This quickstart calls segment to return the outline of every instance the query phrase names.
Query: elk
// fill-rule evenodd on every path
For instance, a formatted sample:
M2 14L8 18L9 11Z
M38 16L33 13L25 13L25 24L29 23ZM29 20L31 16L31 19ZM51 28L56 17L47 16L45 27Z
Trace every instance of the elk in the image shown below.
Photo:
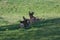
M34 12L31 12L29 11L30 23L33 23L38 21L39 19L40 18L36 18L34 15Z
M31 24L36 22L40 20L40 19L35 17L34 14L34 12L30 12L29 10L29 18L31 19L28 19L23 16L23 21L20 21L20 27L22 27L29 28Z
M23 21L20 21L21 28L22 27L29 28L30 26L30 20L25 18L23 15Z

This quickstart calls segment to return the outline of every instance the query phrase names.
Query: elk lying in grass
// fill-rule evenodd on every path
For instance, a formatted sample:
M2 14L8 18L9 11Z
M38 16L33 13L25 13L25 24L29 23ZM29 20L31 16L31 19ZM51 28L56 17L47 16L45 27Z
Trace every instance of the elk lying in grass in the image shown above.
M30 26L30 20L25 18L23 15L23 21L20 21L20 27L22 27L29 28Z
M27 28L30 27L30 24L37 22L39 19L34 16L34 12L29 12L29 15L30 19L26 19L23 15L23 21L20 21L20 26L23 27Z

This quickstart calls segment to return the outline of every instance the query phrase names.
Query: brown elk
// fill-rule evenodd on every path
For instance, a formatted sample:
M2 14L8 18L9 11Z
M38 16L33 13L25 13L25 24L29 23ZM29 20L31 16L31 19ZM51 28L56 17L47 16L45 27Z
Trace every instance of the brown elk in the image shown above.
M20 21L21 28L22 27L29 28L30 26L30 20L25 18L23 15L23 21Z
M20 21L20 26L22 27L29 28L30 26L30 24L34 23L40 20L40 19L35 17L34 14L34 12L30 12L29 10L29 15L30 19L26 19L23 15L23 21Z
M29 11L30 23L33 23L38 21L39 19L40 18L36 18L34 15L34 12L31 12Z

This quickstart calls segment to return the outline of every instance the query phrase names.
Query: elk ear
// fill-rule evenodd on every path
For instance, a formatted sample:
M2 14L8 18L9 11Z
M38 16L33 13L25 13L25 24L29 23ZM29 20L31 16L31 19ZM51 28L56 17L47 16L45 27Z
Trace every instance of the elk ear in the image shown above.
M34 12L32 12L32 15L34 15Z
M29 15L31 15L31 12L29 10Z
M25 20L26 19L23 15L23 19Z

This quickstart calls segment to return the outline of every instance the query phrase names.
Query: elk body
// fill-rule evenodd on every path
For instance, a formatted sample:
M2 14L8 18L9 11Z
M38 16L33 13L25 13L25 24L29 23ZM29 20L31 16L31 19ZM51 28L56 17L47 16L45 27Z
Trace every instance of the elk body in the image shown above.
M40 19L35 17L34 14L34 12L29 12L30 22L31 23L33 23L39 21Z
M34 16L34 12L29 12L29 19L26 19L23 15L23 21L20 21L20 27L22 27L29 28L31 24L36 22L40 20Z
M30 20L25 18L23 15L23 21L20 21L20 26L22 27L29 28L30 26Z

